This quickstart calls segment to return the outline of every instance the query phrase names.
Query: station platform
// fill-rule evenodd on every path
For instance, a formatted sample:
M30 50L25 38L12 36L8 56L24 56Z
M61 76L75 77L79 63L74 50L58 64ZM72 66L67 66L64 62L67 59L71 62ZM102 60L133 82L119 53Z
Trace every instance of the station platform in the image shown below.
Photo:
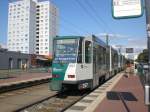
M10 90L12 90L16 88L19 88L20 85L20 88L24 86L31 85L32 85L46 81L47 81L51 78L51 74L49 73L25 73L23 74L17 75L16 77L12 77L4 79L0 79L0 93Z
M80 101L73 105L72 107L65 111L66 112L148 112L148 108L144 103L144 90L139 78L136 74L130 74L130 75L128 78L127 74L123 73L123 72L118 74L108 81L95 90L91 93L85 97Z

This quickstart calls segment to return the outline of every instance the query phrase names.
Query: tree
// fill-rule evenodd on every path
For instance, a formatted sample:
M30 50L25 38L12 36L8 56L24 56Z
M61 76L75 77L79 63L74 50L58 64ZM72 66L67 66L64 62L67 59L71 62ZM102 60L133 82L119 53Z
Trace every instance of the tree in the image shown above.
M137 61L139 62L148 63L148 49L144 49L143 52L138 55Z

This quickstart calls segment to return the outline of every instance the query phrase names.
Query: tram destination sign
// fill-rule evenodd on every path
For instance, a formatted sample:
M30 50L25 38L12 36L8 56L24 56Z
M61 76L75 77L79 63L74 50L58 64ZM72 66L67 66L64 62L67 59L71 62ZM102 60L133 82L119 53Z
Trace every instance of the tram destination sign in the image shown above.
M134 52L133 48L126 48L126 53L133 53Z
M114 18L116 19L120 19L131 18L138 17L142 16L143 12L142 5L142 0L112 0L112 13Z

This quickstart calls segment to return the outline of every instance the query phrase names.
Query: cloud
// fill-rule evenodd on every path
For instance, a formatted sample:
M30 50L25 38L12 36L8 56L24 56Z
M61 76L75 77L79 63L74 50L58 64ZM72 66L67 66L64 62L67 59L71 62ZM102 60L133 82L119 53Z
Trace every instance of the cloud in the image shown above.
M111 46L114 46L112 47L118 50L119 46L116 45L121 45L121 52L124 54L126 54L126 48L132 48L134 49L134 53L128 54L129 56L130 54L130 57L136 56L144 50L142 49L146 49L147 47L147 40L144 36L142 37L135 37L127 35L117 34L108 34L111 41ZM106 37L107 33L102 33L95 35L97 36L104 41L106 41Z
M145 38L133 38L135 39L128 40L128 43L126 47L130 47L140 49L145 49L147 46L147 39Z
M109 34L105 33L101 33L97 35L98 37L102 38L106 37L107 34L109 38L114 39L126 39L130 38L130 36L118 34Z
M137 55L143 51L143 49L146 49L147 47L147 39L143 37L144 38L128 38L126 44L122 45L121 47L121 51L122 53L127 55L128 56L130 57L128 58L135 57L136 56L137 58ZM126 54L126 48L133 48L134 49L134 53L128 54ZM114 44L112 44L113 47L117 49L118 49L118 46Z

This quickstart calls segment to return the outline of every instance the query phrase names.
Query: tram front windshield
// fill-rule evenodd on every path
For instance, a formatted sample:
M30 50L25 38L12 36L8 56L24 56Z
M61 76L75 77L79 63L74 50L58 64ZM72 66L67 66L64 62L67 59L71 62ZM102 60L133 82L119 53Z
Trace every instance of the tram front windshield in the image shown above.
M76 62L77 54L78 44L78 40L76 39L63 39L59 40L55 40L54 43L54 63L74 63Z

